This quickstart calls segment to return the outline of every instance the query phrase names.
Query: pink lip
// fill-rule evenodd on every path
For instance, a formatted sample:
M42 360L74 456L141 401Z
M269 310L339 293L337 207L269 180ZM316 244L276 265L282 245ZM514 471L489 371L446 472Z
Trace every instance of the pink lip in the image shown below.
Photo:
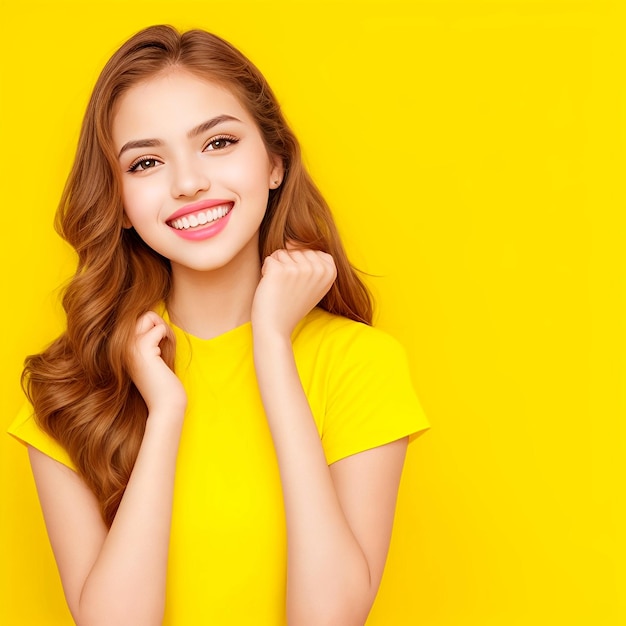
M186 205L170 216L166 221L169 222L192 213L223 205L233 205L232 201L221 199L207 199Z
M234 209L231 208L227 215L209 224L188 229L176 229L172 227L173 232L180 237L187 240L196 241L204 240L215 236L221 232L226 226ZM194 209L198 211L202 209Z

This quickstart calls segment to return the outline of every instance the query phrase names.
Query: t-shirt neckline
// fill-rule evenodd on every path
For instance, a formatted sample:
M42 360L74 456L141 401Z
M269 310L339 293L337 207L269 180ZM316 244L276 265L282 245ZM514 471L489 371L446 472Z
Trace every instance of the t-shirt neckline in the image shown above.
M201 338L183 329L172 322L167 309L163 304L159 312L163 319L173 330L177 337L183 337L192 344L197 346L212 347L216 347L222 344L229 344L231 347L236 344L248 343L252 338L251 322L247 321L220 334L210 338Z

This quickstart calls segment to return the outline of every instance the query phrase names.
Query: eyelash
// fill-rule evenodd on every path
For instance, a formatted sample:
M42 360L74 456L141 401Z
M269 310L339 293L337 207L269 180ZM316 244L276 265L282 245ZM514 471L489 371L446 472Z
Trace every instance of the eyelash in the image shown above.
M238 139L231 135L220 135L211 139L205 148L205 152L209 146L214 143L218 141L223 141L228 143L229 145L238 143ZM215 148L210 151L221 150L229 146L228 145L221 148Z
M143 168L139 169L139 166L144 163L151 161L156 163L158 161L156 158L152 158L143 156L133 162L129 168L128 167L128 172L133 173L137 171L144 171L148 169L153 169L151 168Z
M204 151L217 151L225 149L230 145L238 143L239 140L233 136L229 135L221 135L213 138L211 140L204 149ZM139 168L143 163L150 162L158 162L158 159L151 157L142 156L135 160L128 169L129 174L138 171L144 171L148 169L152 169L152 167L146 168ZM214 148L210 150L208 148L213 144L220 141L228 144L221 148Z

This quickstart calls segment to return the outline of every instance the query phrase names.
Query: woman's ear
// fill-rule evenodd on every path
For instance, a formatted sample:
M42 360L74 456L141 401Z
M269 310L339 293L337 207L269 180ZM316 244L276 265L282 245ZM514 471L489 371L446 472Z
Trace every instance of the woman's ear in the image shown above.
M284 174L284 167L281 159L277 156L273 156L272 159L273 166L270 173L270 177L269 188L274 189L278 188L281 184L283 180Z
M123 228L126 229L130 229L133 227L128 217L124 211L123 216Z

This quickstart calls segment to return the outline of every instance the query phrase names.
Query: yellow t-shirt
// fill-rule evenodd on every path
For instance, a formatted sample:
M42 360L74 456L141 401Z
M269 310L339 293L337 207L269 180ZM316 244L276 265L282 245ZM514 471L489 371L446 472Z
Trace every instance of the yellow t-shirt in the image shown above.
M196 626L200 624L278 626L285 624L286 534L280 478L273 445L258 390L252 356L252 331L249 322L211 340L201 340L173 326L177 341L176 370L187 391L189 400L178 456L171 533L165 626ZM293 346L299 374L318 428L328 463L418 432L429 427L412 387L405 352L392 337L376 329L315 309L295 328ZM27 406L8 429L11 434L72 468L68 454L38 428Z

